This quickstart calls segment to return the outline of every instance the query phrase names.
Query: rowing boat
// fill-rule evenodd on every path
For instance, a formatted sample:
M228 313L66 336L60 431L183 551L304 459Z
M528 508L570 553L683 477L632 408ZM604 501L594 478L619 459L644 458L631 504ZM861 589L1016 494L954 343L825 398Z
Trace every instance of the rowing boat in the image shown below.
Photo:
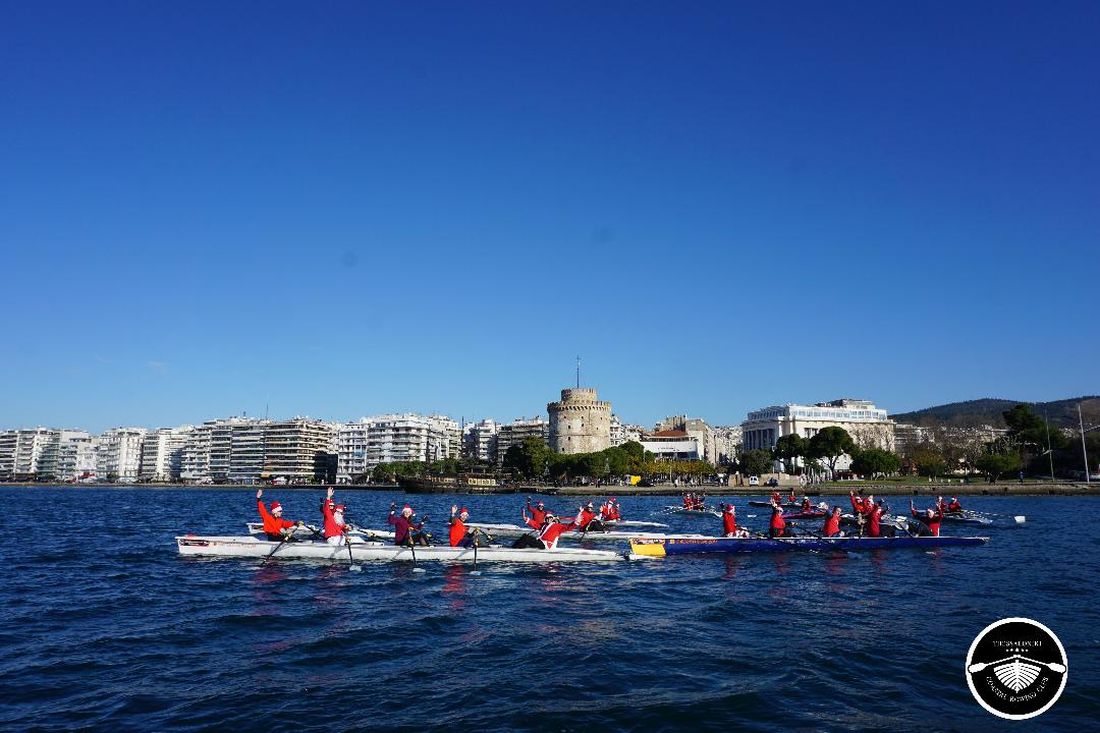
M754 507L763 507L765 508L773 506L772 501L750 500L748 504ZM800 508L801 504L797 502L782 502L779 507L786 508Z
M666 513L675 513L693 516L709 516L720 517L722 514L712 507L706 506L702 509L688 509L681 506L670 505L665 507Z
M353 536L372 537L382 539L394 539L395 534L391 531L362 528L353 528L348 533ZM307 525L293 528L291 535L297 538L311 538L318 529ZM249 534L260 535L264 534L262 523L250 522L246 524Z
M945 547L982 545L988 541L988 537L918 537L899 536L891 538L849 537L735 538L689 538L639 539L630 541L631 553L638 556L659 557L680 554L738 553L798 551L860 551L884 549L927 549Z
M349 544L331 545L323 542L309 541L280 543L251 536L189 536L176 537L179 554L189 556L265 558L273 554L275 558L324 560L348 563L350 547L350 559L356 561L415 561L424 561L474 562L475 548L440 546L420 546L415 548L353 539ZM610 551L563 547L552 549L510 548L497 545L477 547L476 562L502 561L507 562L606 562L624 560L624 554Z
M668 524L653 522L629 520L607 520L605 524L615 527L659 528L669 528Z
M608 531L591 531L587 532L575 531L565 532L559 538L563 540L570 540L602 542L613 542L622 541L627 542L633 539L662 539L670 537L699 538L705 538L706 535L691 534L683 535L670 535L662 533L628 532L610 530ZM507 537L517 537L527 534L534 534L534 530L525 526L506 524L468 523L466 526L472 529L478 529L492 536Z
M798 520L823 518L827 516L828 512L818 509L807 511L801 511L783 515L784 520Z
M991 518L968 511L956 513L945 513L943 517L944 522L961 524L984 525L992 524L993 520Z

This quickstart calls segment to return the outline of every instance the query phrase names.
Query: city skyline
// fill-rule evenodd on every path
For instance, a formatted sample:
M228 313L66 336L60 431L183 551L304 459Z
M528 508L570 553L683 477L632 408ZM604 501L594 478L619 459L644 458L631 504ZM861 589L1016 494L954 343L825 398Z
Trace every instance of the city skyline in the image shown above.
M292 5L163 8L116 4L12 4L0 31L6 104L0 222L7 277L0 294L6 325L0 369L0 422L12 425L116 426L185 424L203 415L321 415L338 421L378 413L439 411L473 420L535 414L573 377L573 355L584 356L584 381L612 401L624 421L648 424L676 411L731 425L760 405L870 396L893 413L986 396L1039 401L1095 392L1100 332L1090 314L1100 228L1100 97L1090 93L1100 67L1094 44L1100 9L1094 4L917 7L888 4L847 10L808 2L750 9L705 2L687 8L608 3L596 7L332 3L320 11Z

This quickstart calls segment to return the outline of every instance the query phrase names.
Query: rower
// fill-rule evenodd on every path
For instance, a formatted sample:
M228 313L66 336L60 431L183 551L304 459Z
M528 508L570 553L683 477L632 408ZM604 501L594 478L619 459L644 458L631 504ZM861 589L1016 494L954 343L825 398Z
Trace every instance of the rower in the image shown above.
M423 522L418 523L414 521L413 509L407 504L403 507L399 516L396 511L396 503L391 503L391 507L387 522L395 528L395 545L429 544L422 530Z
M930 508L923 511L916 510L913 501L910 499L910 510L911 514L921 525L918 533L922 535L939 536L944 514L941 506L938 506L934 509Z
M725 504L722 515L723 529L723 536L728 537L739 537L734 504Z
M782 503L782 498L778 491L773 491L771 499L773 504L778 505Z
M451 506L451 515L449 521L449 542L451 547L469 547L473 545L474 538L477 530L466 526L466 522L469 517L469 512L467 508L463 506L460 511L456 505Z
M540 500L534 507L532 507L530 497L527 497L526 511L530 511L532 520L536 523L536 528L542 526L545 515L547 512L544 502Z
M956 497L952 497L950 501L947 506L947 512L958 513L962 512L963 508L960 502Z
M788 500L789 503L796 503L797 500L795 491L792 486L789 491Z
M841 532L840 530L841 510L839 506L834 506L831 514L827 517L822 530L822 535L826 537L840 536Z
M621 519L620 507L615 497L610 497L607 503L608 513L605 519L611 521L617 521Z
M546 523L538 535L544 549L551 550L555 549L562 533L571 530L576 530L577 526L575 522L567 523L560 522L554 514L548 513L546 517Z
M521 512L524 524L532 529L537 530L541 529L543 522L536 520L534 515L528 517L527 508L523 508ZM545 512L543 512L541 516L545 517Z
M609 521L613 512L613 505L609 498L600 505L598 513L598 518L602 521Z
M594 510L594 506L592 502L588 502L585 506L580 507L574 523L580 531L603 531L605 528Z
M857 496L853 490L850 490L849 494L852 507L855 513L861 515L865 513L865 499L861 496Z
M291 529L302 525L301 521L295 522L282 518L282 505L277 501L272 502L270 512L262 500L263 492L262 488L256 491L257 506L263 525L263 530L268 540L273 541L282 541L288 538Z
M881 526L882 506L881 502L875 502L872 496L864 502L866 508L864 514L867 519L867 528L866 535L872 537L879 537L882 535Z
M786 523L783 514L782 507L777 503L772 505L772 514L769 529L769 537L773 538L785 536L786 530Z
M812 511L812 506L810 501L807 496L803 496L801 504L801 512L808 512Z
M347 534L350 528L344 519L345 505L335 503L334 496L334 488L328 487L326 498L322 501L321 508L323 519L323 534L326 542L331 545L341 545L347 542Z

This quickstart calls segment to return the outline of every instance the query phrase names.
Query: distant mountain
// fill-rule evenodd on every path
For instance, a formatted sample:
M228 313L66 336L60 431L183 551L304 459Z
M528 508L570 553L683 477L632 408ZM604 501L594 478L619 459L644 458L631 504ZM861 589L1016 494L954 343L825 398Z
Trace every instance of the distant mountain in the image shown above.
M1085 396L1043 403L1027 403L1023 401L988 398L947 404L889 416L896 422L932 427L943 426L972 427L986 425L1005 427L1002 413L1018 404L1030 404L1032 411L1039 415L1046 414L1052 427L1065 428L1076 428L1078 424L1077 408L1080 404L1086 426L1100 424L1100 396Z

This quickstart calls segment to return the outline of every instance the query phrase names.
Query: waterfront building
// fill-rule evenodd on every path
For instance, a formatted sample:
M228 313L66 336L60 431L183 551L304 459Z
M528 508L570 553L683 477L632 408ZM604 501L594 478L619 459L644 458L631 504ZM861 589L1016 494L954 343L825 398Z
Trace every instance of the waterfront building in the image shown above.
M611 443L611 402L599 400L595 388L578 388L561 389L561 400L547 404L549 419L549 445L555 452L568 454L596 452L608 448Z
M640 442L643 435L646 431L643 426L631 424L623 424L617 415L612 414L609 433L611 446L617 446L629 441Z
M811 405L791 404L772 406L750 412L742 424L743 436L743 450L772 449L780 437L794 433L808 440L826 427L837 426L847 431L860 448L874 447L895 451L895 425L888 417L886 410L880 409L872 401L846 398ZM850 456L842 456L837 465L838 470L846 470L850 465Z
M333 424L304 417L297 417L287 420L268 423L263 426L260 448L261 479L285 479L289 483L332 482L336 481L337 465L337 428ZM248 467L253 466L251 455L256 449L249 445Z
M690 434L686 430L671 429L667 430L658 430L643 435L640 442L644 449L653 454L656 459L663 460L697 460L703 457L703 451L698 436Z
M185 483L200 484L210 483L211 479L209 473L209 455L212 427L209 422L196 426L186 437L181 453L180 466L180 480Z
M509 423L500 425L497 434L497 446L496 461L497 465L501 465L509 448L514 445L521 445L528 437L536 437L548 444L550 427L548 422L540 416L530 418L518 418Z
M140 474L142 446L146 433L145 428L115 428L106 431L99 436L96 447L96 475L99 480L128 483L136 481Z
M742 439L742 428L738 426L716 426L712 429L713 453L715 465L727 465L735 462L740 450Z
M367 461L370 424L367 418L361 420L340 424L337 429L336 446L337 458L337 481L343 483L353 482L359 477L365 475L371 468Z
M181 474L182 455L189 435L193 429L192 425L170 428L160 428L147 434L142 446L140 477L142 481L163 482L178 480Z
M11 474L15 480L36 480L40 478L56 478L57 458L57 444L59 431L47 428L16 429L13 450Z
M58 431L57 461L56 478L60 481L77 481L96 477L96 451L97 439L86 431L80 430L63 430Z
M442 415L434 414L427 417L427 421L429 428L428 438L429 444L429 460L437 460L446 458L456 459L462 456L463 440L462 430L458 422L449 417Z
M668 416L663 420L657 423L654 429L655 432L668 432L677 431L685 433L690 438L694 440L697 446L697 458L715 463L715 450L713 429L701 418L689 418L685 415Z
M464 455L470 459L485 462L495 462L497 453L497 439L500 425L491 419L485 419L465 426L464 443Z

